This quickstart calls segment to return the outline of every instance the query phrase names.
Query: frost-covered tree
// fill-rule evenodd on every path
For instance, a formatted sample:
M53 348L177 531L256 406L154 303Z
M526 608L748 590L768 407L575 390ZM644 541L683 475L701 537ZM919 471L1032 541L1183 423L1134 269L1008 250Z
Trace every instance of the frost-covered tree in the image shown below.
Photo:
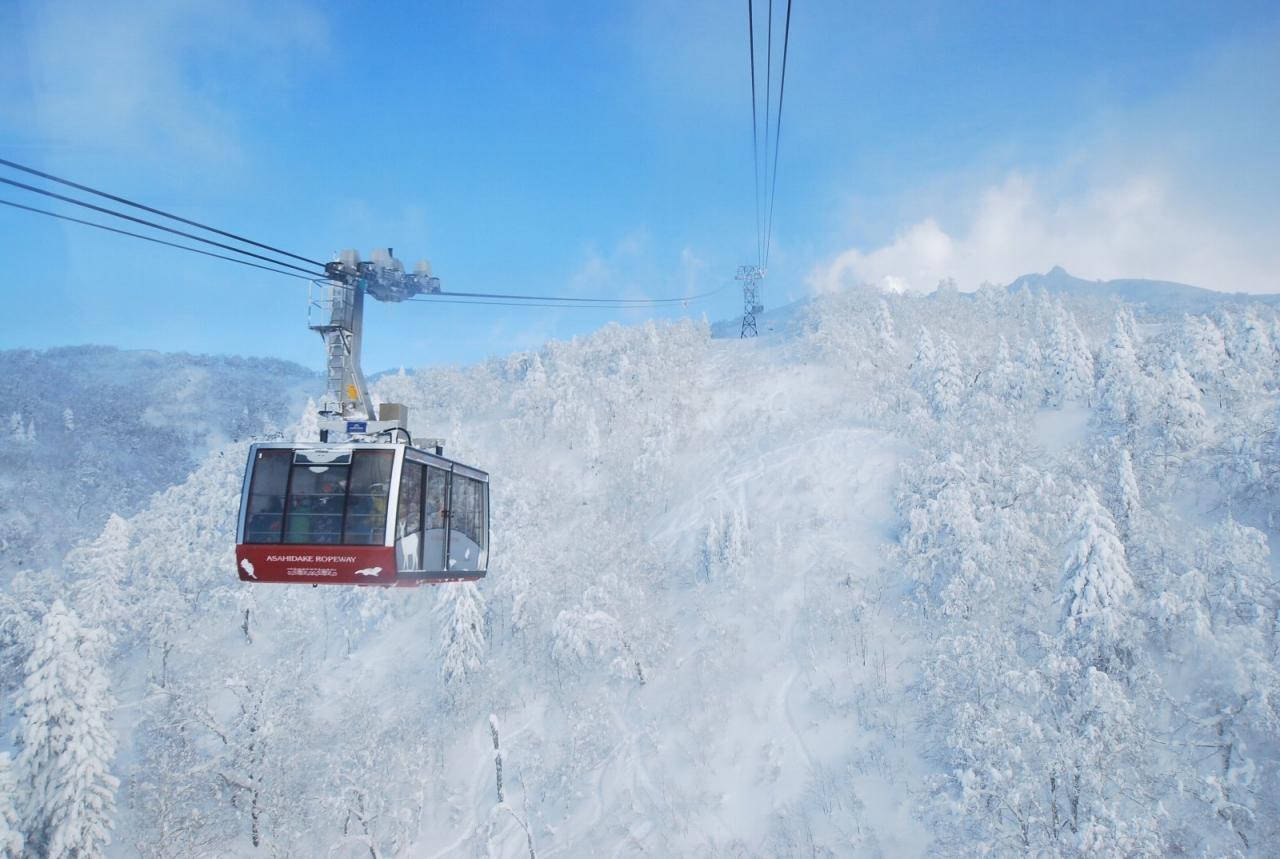
M1055 304L1046 333L1047 338L1046 367L1050 382L1050 396L1052 405L1060 405L1067 401L1088 401L1093 390L1094 378L1094 361L1087 342L1074 316L1060 304Z
M177 859L208 854L217 843L234 837L233 817L211 801L224 786L209 781L210 761L200 742L208 736L206 726L189 711L191 689L179 690L172 688L157 697L155 708L139 725L137 733L139 757L129 777L127 793L133 812L132 842L137 855L149 859ZM225 733L214 739L221 747ZM206 713L203 720L207 723L212 717Z
M44 857L102 857L109 842L117 780L109 771L115 752L115 739L106 722L113 703L102 668L92 660L97 649L72 612L56 599L46 614L27 664L27 677L14 702L19 719L16 738L19 750L15 766L20 795L24 797L21 826L29 851Z
M996 352L990 367L980 377L980 389L998 402L1008 407L1021 402L1025 394L1026 375L1024 370L1015 363L1007 340L1002 334L999 339Z
M157 829L165 824L163 813L171 814L169 826L194 843L213 834L230 841L227 831L238 833L250 846L281 853L315 823L320 799L315 787L322 773L317 759L325 752L316 741L318 726L313 716L317 703L314 681L296 655L303 650L296 641L285 650L295 658L258 661L250 653L215 672L217 700L213 690L170 683L164 693L174 698L170 711L180 720L173 728L200 730L204 762L191 776L205 781L194 789L212 795L219 805L208 809L208 818L200 821L182 821L182 803L190 798L174 793L169 798L175 805L167 809L148 809L146 822ZM183 750L190 737L164 741L174 755L197 754L197 749Z
M1271 580L1269 552L1265 535L1228 517L1198 539L1187 570L1167 575L1150 597L1149 613L1160 632L1162 650L1173 656L1165 670L1179 694L1170 701L1175 732L1170 745L1184 751L1177 765L1186 804L1178 808L1185 827L1180 839L1206 855L1230 855L1242 850L1249 852L1280 831L1280 820L1266 796L1278 773L1265 752L1280 734L1280 668L1274 661L1277 611L1280 602Z
M318 441L320 436L318 407L314 399L309 398L294 431L290 434L290 438L302 441Z
M1126 559L1124 547L1118 538L1113 520L1091 486L1086 485L1072 524L1072 535L1068 556L1063 570L1060 600L1062 604L1061 628L1069 649L1084 665L1107 671L1127 661L1133 632L1129 612L1129 601L1133 592L1133 584Z
M132 529L128 521L113 513L109 516L102 532L93 542L75 549L67 556L66 567L74 579L72 597L77 615L89 627L102 631L105 642L109 645L117 640L131 624L132 617L124 602L126 582L129 570L129 551Z
M1164 375L1162 395L1157 406L1151 441L1154 452L1161 460L1166 471L1170 466L1183 462L1195 451L1212 440L1212 430L1201 402L1200 391L1187 371L1179 354L1171 353Z
M882 350L887 353L891 354L895 352L897 348L896 331L893 316L886 301L882 298L878 303L875 324L875 331Z
M1127 448L1122 447L1117 451L1113 487L1110 494L1112 501L1111 508L1114 512L1118 534L1122 542L1127 542L1134 528L1142 507L1141 493L1131 455Z
M912 386L923 395L927 397L930 388L936 362L936 352L931 334L926 326L921 326L918 332L912 360L910 367Z
M1099 416L1106 423L1122 431L1131 442L1136 434L1138 426L1144 419L1153 405L1150 386L1140 367L1136 347L1130 338L1127 312L1115 316L1111 337L1100 353L1099 365L1100 375L1097 386Z
M1236 325L1227 332L1227 350L1232 361L1246 386L1250 388L1271 387L1274 383L1276 357L1267 326L1254 308L1250 307L1240 316Z
M1024 396L1030 406L1038 407L1050 401L1049 375L1046 371L1044 354L1037 340L1032 337L1022 346L1018 363L1024 375Z
M1185 358L1188 370L1203 389L1222 389L1226 382L1226 370L1229 360L1223 333L1210 317L1185 314L1175 347Z
M950 337L944 334L939 345L930 377L927 397L933 410L936 415L948 415L953 413L959 408L964 391L965 382L956 345Z
M950 617L968 617L975 607L994 593L998 585L992 575L991 552L984 540L974 495L977 488L972 470L959 455L954 455L925 467L915 478L924 484L904 498L902 505L907 524L894 551L903 561L907 575L916 583L918 602L927 616L937 612Z
M479 671L484 662L486 641L485 628L485 601L474 582L462 582L443 586L439 590L436 613L441 629L439 656L440 660L440 675L447 687L456 688Z
M20 859L25 841L20 826L19 812L15 802L17 797L15 780L8 752L0 752L0 859Z

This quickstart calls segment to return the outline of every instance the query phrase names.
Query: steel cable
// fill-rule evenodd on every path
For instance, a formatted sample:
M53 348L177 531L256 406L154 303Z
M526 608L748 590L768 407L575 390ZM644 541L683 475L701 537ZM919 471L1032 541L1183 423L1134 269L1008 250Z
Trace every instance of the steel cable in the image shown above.
M0 164L18 170L73 188L192 226L304 262L324 268L323 263L229 232L216 228L155 208L42 171L4 159L0 159Z
M97 223L46 210L25 205L12 201L0 199L0 204L18 209L84 225L111 232L140 239L247 266L299 279L311 281L313 279L305 275L289 272L245 260L203 250L189 246Z
M788 51L789 45L789 30L791 11L791 0L788 0L784 33L784 48L780 80L780 89L775 129L774 153L771 185L769 195L768 212L765 231L764 264L767 268L771 242L771 235L774 204L776 197L777 162L780 145L780 137ZM766 136L766 158L768 142Z
M209 239L190 233L80 200L0 176L0 183L6 184L119 218L137 223L257 259L279 266L292 269L314 277L317 273L310 269L305 269L299 266Z

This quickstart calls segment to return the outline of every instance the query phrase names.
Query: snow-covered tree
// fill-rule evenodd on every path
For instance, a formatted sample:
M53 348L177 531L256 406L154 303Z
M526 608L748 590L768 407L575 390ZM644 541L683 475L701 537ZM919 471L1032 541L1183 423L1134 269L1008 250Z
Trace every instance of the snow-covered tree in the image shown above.
M1188 370L1203 389L1212 388L1221 390L1226 381L1226 370L1229 360L1222 330L1207 316L1194 316L1187 314L1184 318L1175 347L1185 358Z
M1201 402L1200 391L1187 371L1179 354L1171 353L1164 375L1162 395L1156 409L1156 422L1151 439L1154 452L1161 460L1166 470L1172 465L1184 462L1188 455L1212 440L1212 430Z
M918 332L912 360L910 367L911 373L912 386L923 395L927 396L930 388L936 363L936 352L931 334L927 327L921 326Z
M129 777L127 795L133 808L132 845L137 855L149 859L177 859L208 854L220 842L234 838L234 820L220 807L209 801L225 786L211 783L208 772L211 762L202 749L200 741L207 736L205 725L189 711L191 689L178 690L172 687L158 697L153 710L137 728L139 757ZM223 736L215 738L221 747ZM204 722L212 718L206 712Z
M72 598L77 616L90 628L101 630L106 643L110 644L118 638L130 624L130 615L124 602L132 528L128 521L114 513L109 516L102 532L93 542L73 550L66 559L66 567L74 578Z
M25 797L21 827L26 837L28 850L44 857L102 857L109 842L117 780L109 771L115 752L115 738L106 724L113 703L102 668L92 660L97 650L75 616L57 599L46 614L27 664L27 677L14 703L19 719L16 737L19 750L15 766L20 794Z
M1023 345L1018 363L1024 375L1024 396L1030 406L1038 407L1050 401L1050 374L1046 371L1044 354L1037 340L1032 338Z
M981 389L998 402L1008 406L1020 401L1024 395L1025 373L1014 362L1007 339L1002 334L998 340L997 350L991 365L981 377Z
M1131 455L1127 448L1122 447L1117 451L1113 488L1110 494L1118 532L1122 542L1126 542L1134 528L1142 506L1141 493Z
M1047 341L1046 365L1051 384L1050 392L1052 404L1059 405L1067 401L1087 401L1092 393L1094 382L1094 361L1087 342L1074 316L1060 304L1056 304L1046 333Z
M897 350L897 341L894 320L887 302L882 298L878 303L875 324L875 331L882 350L887 353L892 354Z
M1253 389L1273 386L1276 364L1276 357L1267 326L1254 308L1250 307L1239 317L1238 324L1227 333L1227 350L1232 361L1247 385Z
M930 377L927 397L935 414L941 416L952 414L958 409L964 392L965 382L956 345L950 337L944 334L939 345Z
M1099 416L1108 424L1124 432L1131 444L1135 436L1139 423L1143 421L1153 405L1150 386L1140 367L1136 347L1130 338L1128 313L1119 313L1115 317L1111 337L1100 353L1099 364L1100 375L1097 386Z
M17 797L16 784L8 752L0 752L0 859L21 859L25 840L22 833L18 809L15 803Z
M1086 485L1072 524L1072 538L1062 577L1061 598L1062 605L1061 628L1070 650L1084 665L1108 671L1127 660L1133 632L1129 614L1129 601L1133 592L1133 586L1123 546L1116 533L1114 522L1092 487Z
M479 671L484 662L486 640L484 599L474 583L463 582L442 586L439 591L436 613L441 629L439 656L440 660L440 675L446 686L456 688Z
M296 426L296 430L290 433L290 437L302 441L318 441L320 437L318 407L314 399L309 398Z

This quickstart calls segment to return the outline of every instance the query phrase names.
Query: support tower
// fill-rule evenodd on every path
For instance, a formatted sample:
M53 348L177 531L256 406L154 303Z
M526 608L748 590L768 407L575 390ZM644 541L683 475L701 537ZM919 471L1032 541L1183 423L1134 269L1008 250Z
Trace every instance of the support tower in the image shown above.
M339 260L326 264L326 278L314 281L309 307L309 327L321 335L326 347L326 392L319 409L321 440L328 441L331 432L353 437L368 437L405 427L407 420L404 407L386 403L376 412L361 367L361 345L365 293L383 302L399 302L424 293L440 293L440 283L425 261L418 263L413 273L407 273L389 249L375 251L371 260L363 262L355 251L343 251Z
M743 281L743 311L740 338L754 337L758 335L756 315L763 313L764 308L761 302L761 282L765 275L765 271L762 267L755 265L740 265L735 279Z

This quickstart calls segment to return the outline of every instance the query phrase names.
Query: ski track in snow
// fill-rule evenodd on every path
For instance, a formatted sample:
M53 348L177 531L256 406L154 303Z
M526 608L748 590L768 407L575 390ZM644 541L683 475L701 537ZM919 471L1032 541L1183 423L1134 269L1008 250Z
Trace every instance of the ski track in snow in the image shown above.
M814 768L815 762L799 728L791 708L791 695L794 684L803 672L802 668L797 664L781 689L779 697L780 708L794 740L804 757L810 771Z

